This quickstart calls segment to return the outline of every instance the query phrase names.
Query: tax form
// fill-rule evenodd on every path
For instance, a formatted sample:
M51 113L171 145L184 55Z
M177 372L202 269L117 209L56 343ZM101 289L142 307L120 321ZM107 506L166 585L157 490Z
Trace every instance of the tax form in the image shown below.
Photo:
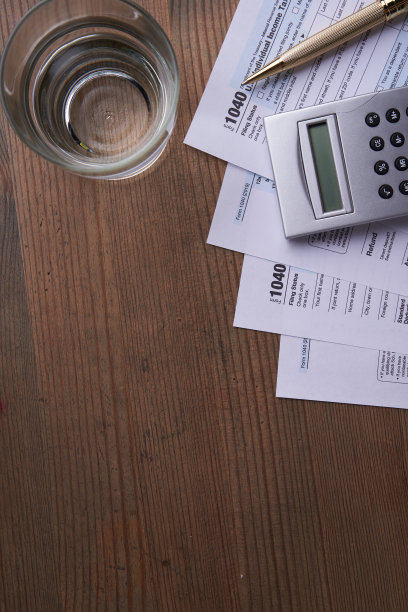
M284 236L277 199L272 181L229 164L224 180L208 239L210 244L277 261L285 261L288 266L318 270L333 282L333 277L353 278L362 286L367 283L398 294L408 287L407 278L408 270L405 264L408 241L408 219L397 219L401 229L380 224L350 228L288 241ZM298 369L300 350L298 337L282 336L279 362L277 396L386 406L408 407L408 387L401 387L402 381L407 382L407 376L399 377L398 368L387 367L387 376L376 377L376 367L378 356L387 355L387 364L395 353L312 340L313 356L321 355L324 364L329 364L327 376L319 377L319 358L312 360L306 377L297 375L305 369ZM293 334L293 328L289 321L282 321L286 314L281 312L281 320L274 329ZM345 337L336 335L336 340L344 343ZM344 368L350 370L353 375L342 374ZM282 282L278 270L278 278L273 277L273 281ZM311 335L315 336L316 330L311 326ZM343 328L349 324L345 317ZM375 230L375 240L373 244L372 235ZM391 311L387 307L385 312L389 315ZM388 303L387 294L382 292ZM331 330L326 330L327 338Z
M285 111L408 84L408 27L402 17L368 32L305 65L269 78L252 85L240 86L244 78L294 44L373 1L340 0L326 0L311 2L307 0L242 0L239 4L193 120L185 139L186 143L264 177L274 178L264 132L263 118L276 112Z
M375 349L380 349L405 353L408 345L408 295L394 293L350 280L330 276L317 272L291 266L281 261L275 262L245 255L234 320L234 326L250 329L300 337L304 336L319 340Z
M408 84L408 35L406 23L401 19L369 32L305 66L244 88L240 84L247 75L293 44L369 3L350 0L311 2L303 1L241 0L196 114L186 138L186 143L231 162L228 168L208 241L212 244L252 254L266 259L245 257L234 325L298 336L309 335L322 340L343 343L327 345L361 352L365 349L344 346L348 343L379 350L406 352L408 321L406 314L408 287L406 280L407 224L398 219L397 224L380 224L312 236L294 241L283 240L283 233L263 126L263 117L270 114ZM280 283L289 290L282 300Z
M287 241L284 234L274 182L229 164L227 168L208 237L209 244L233 250L273 261L283 261L288 264L343 278L352 278L355 282L372 285L397 293L408 290L408 218L395 219L384 222L339 229Z
M408 408L408 352L400 353L382 350L373 350L323 342L302 338L281 336L279 363L276 396L330 402L336 402L400 408Z

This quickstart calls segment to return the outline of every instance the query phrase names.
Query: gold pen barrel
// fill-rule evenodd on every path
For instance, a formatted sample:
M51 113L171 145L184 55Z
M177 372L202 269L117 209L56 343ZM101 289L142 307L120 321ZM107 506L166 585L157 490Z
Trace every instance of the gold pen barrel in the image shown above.
M262 78L266 78L284 70L291 69L333 49L345 42L365 32L370 29L394 18L408 10L408 0L377 0L371 4L309 37L286 51L262 68L245 79L243 84L252 83Z
M382 23L386 20L386 0L378 0L373 3L309 37L280 56L284 62L285 66L292 68L302 63L304 63L305 59L310 60L337 47L339 44L345 42L358 35Z

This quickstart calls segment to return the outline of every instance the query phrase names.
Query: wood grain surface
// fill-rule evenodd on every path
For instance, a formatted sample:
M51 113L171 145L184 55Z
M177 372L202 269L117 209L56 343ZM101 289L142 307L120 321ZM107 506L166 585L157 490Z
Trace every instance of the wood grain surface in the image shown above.
M178 123L166 153L151 172L137 179L115 182L92 181L72 176L38 158L19 142L0 111L0 606L1 612L126 611L384 611L408 611L408 414L399 410L282 400L275 399L279 337L232 327L242 256L205 244L226 164L182 144L238 0L140 0L171 36L182 72ZM15 23L34 0L2 0L0 17L1 49Z

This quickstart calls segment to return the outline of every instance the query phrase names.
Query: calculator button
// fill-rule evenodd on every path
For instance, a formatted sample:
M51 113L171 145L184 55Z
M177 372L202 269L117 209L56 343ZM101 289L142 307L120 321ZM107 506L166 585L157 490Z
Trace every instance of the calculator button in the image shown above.
M399 191L404 195L408 195L408 180L405 180L401 182L399 186Z
M391 123L395 123L399 121L400 117L400 113L398 109L394 108L390 108L386 113L386 119Z
M386 184L382 185L381 185L378 191L379 194L381 198L386 199L387 199L391 198L393 194L393 190L391 186ZM408 186L408 181L403 181L407 183L407 188ZM400 188L401 190L401 187L402 183L401 183Z
M408 167L408 160L406 157L402 156L398 157L397 157L394 163L396 169L403 171L407 169Z
M373 137L370 141L370 148L376 151L382 150L384 146L384 140L380 137Z
M399 147L403 145L405 141L404 135L398 132L396 132L391 135L390 140L391 144L396 147Z
M379 125L380 121L380 117L378 113L374 112L371 112L366 115L365 120L366 124L370 127L375 127ZM408 110L407 108L407 112L408 114Z
M389 169L389 167L388 163L382 160L375 162L374 168L375 172L380 175L383 175L387 173Z

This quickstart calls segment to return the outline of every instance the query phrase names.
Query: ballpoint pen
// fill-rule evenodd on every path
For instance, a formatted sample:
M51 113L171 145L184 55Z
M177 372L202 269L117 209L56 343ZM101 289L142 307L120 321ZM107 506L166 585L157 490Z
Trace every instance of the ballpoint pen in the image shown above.
M388 21L408 10L408 0L376 0L375 2L339 21L306 39L278 56L271 62L251 75L243 81L242 85L250 84L278 73L293 68L310 60L332 49L369 29Z

